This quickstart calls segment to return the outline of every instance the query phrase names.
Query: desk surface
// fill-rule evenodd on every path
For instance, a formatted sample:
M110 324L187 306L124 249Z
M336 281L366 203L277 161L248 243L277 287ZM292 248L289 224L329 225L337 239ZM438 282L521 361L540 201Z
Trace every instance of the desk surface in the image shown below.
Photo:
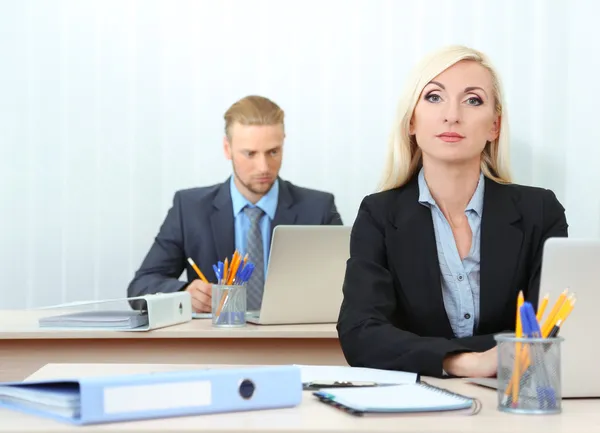
M58 314L65 314L64 310L59 311L47 310L0 310L0 339L22 340L27 339L123 339L131 338L136 339L154 338L201 339L214 338L219 339L230 338L307 339L338 339L335 324L267 325L254 325L250 324L242 328L213 328L210 319L195 319L186 323L147 332L131 332L96 330L65 330L43 329L38 327L38 318Z
M547 433L558 432L600 432L600 400L563 401L563 413L559 415L537 416L514 415L498 412L496 408L496 397L494 391L469 384L457 379L448 380L426 379L431 383L453 391L480 398L484 407L478 415L468 416L455 414L437 415L397 415L381 417L354 417L317 401L310 393L306 391L302 404L296 408L184 417L80 427L75 427L13 411L0 409L1 432L26 433L76 431L136 432L156 431L188 431L230 433L238 432L341 433L358 431L367 432L487 432L491 433L520 432L526 433L539 432ZM29 378L34 379L59 377L65 374L83 376L111 374L138 373L198 368L216 366L188 365L76 364L48 364Z

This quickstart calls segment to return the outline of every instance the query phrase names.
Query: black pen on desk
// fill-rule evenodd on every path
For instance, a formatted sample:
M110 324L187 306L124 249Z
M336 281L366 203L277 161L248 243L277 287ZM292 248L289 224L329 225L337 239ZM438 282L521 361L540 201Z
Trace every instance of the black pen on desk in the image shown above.
M323 388L356 388L375 387L392 386L396 384L381 383L366 381L311 381L303 384L303 390L317 390Z

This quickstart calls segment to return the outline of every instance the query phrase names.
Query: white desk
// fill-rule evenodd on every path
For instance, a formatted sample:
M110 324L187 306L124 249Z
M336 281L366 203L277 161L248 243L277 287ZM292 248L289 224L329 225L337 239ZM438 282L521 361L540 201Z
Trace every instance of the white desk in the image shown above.
M453 391L480 398L484 407L478 415L468 416L454 414L438 415L399 415L380 417L356 417L319 402L307 391L301 405L295 408L186 417L76 427L37 417L0 409L0 431L8 433L44 433L80 431L127 432L160 432L245 433L253 432L282 433L311 433L384 432L505 433L509 432L536 433L580 432L585 433L600 432L600 400L563 401L563 414L544 416L506 414L496 411L496 399L494 391L468 384L456 379L450 380L426 379L431 383ZM30 379L54 378L63 376L135 373L181 369L201 368L206 366L140 365L47 365Z
M31 311L0 311L0 381L22 380L47 363L124 363L200 364L300 364L347 365L342 353L334 324L258 326L250 324L245 328L214 329L209 319L194 320L185 324L144 332L126 332L83 330L77 331L40 329L36 323L40 316L56 314L50 310Z

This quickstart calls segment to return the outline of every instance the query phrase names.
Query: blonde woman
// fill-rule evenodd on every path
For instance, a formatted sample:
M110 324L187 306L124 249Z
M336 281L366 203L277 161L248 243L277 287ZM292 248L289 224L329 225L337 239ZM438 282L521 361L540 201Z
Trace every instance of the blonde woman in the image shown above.
M349 365L409 371L435 376L445 375L479 377L494 376L497 368L494 334L514 329L518 293L522 290L527 300L537 306L543 242L550 237L566 237L568 227L563 208L551 190L512 184L509 166L509 142L507 114L497 73L483 53L461 46L450 46L430 55L416 68L401 99L390 140L387 160L380 191L363 199L354 224L343 290L344 296L337 327L342 348Z

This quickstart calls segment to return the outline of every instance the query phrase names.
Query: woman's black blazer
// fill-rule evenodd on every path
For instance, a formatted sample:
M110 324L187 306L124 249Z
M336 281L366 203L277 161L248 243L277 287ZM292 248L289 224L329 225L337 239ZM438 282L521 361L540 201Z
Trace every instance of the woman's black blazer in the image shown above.
M437 250L431 210L418 202L419 190L416 175L412 180L402 187L367 196L361 203L351 234L350 251L343 287L343 298L337 326L341 347L348 363L355 366L407 371L441 377L443 359L448 354L469 351L484 351L495 346L494 334L515 329L517 296L519 291L537 308L543 247L545 240L551 237L567 237L568 229L564 209L551 190L510 184L502 185L485 177L484 201L480 235L480 311L479 324L472 337L455 338L443 302Z

